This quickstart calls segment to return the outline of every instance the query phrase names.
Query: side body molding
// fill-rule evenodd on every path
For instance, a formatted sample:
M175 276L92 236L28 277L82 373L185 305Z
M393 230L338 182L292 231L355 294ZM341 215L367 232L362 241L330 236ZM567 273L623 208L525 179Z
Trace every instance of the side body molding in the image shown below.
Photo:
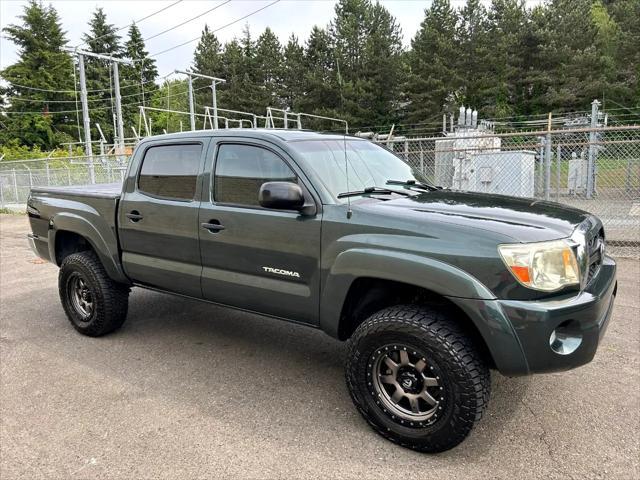
M108 223L101 217L97 211L89 207L85 206L84 214L90 217L90 220L76 213L68 212L61 212L56 214L51 219L52 228L48 230L48 239L50 258L56 263L55 247L56 243L56 236L59 231L69 231L82 236L90 243L100 259L107 273L113 280L123 283L129 283L130 281L123 272L120 261L116 233Z

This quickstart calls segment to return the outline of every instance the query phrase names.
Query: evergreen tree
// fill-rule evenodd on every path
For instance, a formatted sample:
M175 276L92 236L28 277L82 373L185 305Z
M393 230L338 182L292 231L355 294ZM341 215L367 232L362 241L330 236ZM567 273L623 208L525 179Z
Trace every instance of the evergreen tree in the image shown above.
M98 122L108 141L112 141L114 136L113 123L113 115L115 111L115 103L113 99L113 84L112 67L109 61L90 57L86 57L84 61L90 101L90 115L92 126L92 138L97 139L99 134L94 126ZM108 23L106 16L102 8L97 8L89 22L89 32L83 35L83 40L90 52L108 55L114 57L121 57L122 50L120 44L120 38L117 34L114 25ZM137 85L126 82L121 74L121 95L126 95L136 92Z
M259 92L258 101L259 101L258 110L262 110L268 106L281 107L282 103L279 95L282 82L283 57L282 48L278 39L271 29L267 27L264 32L260 35L256 43L254 65Z
M458 38L460 51L459 56L458 71L462 80L461 98L458 100L482 112L484 107L494 104L494 98L487 94L495 80L495 76L492 69L495 65L492 49L494 43L490 41L488 33L488 21L486 9L479 0L467 0L466 5L459 12Z
M360 125L372 125L388 125L399 120L399 99L404 71L402 53L401 30L394 17L381 4L377 3L369 8L368 34L365 45L365 61L363 78L359 80L363 83L363 102L364 110L361 115Z
M330 37L326 30L314 26L306 44L304 61L306 72L304 80L305 84L305 94L300 103L300 110L321 115L333 115L342 105L342 97L338 79L338 66L336 65ZM315 128L317 122L310 122L310 127Z
M300 45L296 36L291 35L284 49L283 56L284 65L282 71L282 83L280 93L284 108L288 107L294 111L299 111L303 103L303 97L305 93L305 63L304 48Z
M155 108L184 112L188 112L189 108L188 101L188 83L186 79L175 79L173 80L167 80L159 87L154 90L151 96L150 105ZM148 117L151 123L151 134L161 134L165 131L169 133L190 130L189 116L186 114L180 114L165 112L150 111ZM144 127L143 125L141 134L145 135Z
M150 105L150 99L153 93L158 88L155 83L158 73L155 60L149 57L140 31L136 25L132 24L128 31L128 38L124 45L124 56L128 59L134 61L133 65L123 65L121 68L122 83L127 86L126 91L126 95L123 100L123 104L134 104L123 109L125 128L129 125L135 124L139 113L138 105Z
M457 27L457 17L448 0L434 0L430 8L425 11L425 17L411 43L412 49L407 56L410 70L408 76L406 87L408 106L408 121L423 122L440 116L443 110L451 110L456 104L460 95L462 80L457 69L459 53L456 31Z
M382 123L390 123L395 117L400 84L399 79L402 72L400 28L387 10L378 3L373 4L368 0L340 0L335 7L336 16L329 29L332 43L335 47L333 53L336 58L336 66L339 71L338 79L341 96L341 108L335 113L348 119L354 127Z
M17 138L20 143L29 146L37 146L43 149L51 149L61 141L69 141L77 135L75 129L76 113L55 114L56 111L76 110L72 93L60 92L60 90L73 90L73 66L70 55L62 50L67 42L57 12L52 6L44 7L41 3L31 0L24 8L20 25L10 25L3 29L7 37L19 47L19 59L0 73L8 85L1 92L7 102L2 108L7 114L2 121L5 127L0 134L0 142L5 143Z
M194 53L193 72L214 77L222 77L223 66L221 46L219 41L206 24ZM208 80L195 78L194 84L196 104L202 106L206 105L208 106L212 105L212 93L209 87L212 83ZM225 84L215 87L219 90L224 90Z
M488 36L491 43L491 77L485 88L487 99L481 111L484 115L501 117L517 114L517 106L521 100L522 90L523 80L521 76L526 70L526 61L531 58L530 52L525 52L524 48L528 22L527 13L523 0L493 0L488 14L489 18Z

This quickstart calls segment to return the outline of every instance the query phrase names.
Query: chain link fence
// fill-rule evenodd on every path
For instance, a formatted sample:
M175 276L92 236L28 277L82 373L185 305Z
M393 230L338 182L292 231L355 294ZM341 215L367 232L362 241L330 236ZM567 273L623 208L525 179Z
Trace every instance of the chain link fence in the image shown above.
M449 189L500 194L554 201L590 212L601 218L604 224L610 252L620 256L639 257L640 250L640 126L623 126L530 132L500 133L463 127L444 136L421 138L396 138L379 142L398 154L427 177L429 182Z
M461 128L445 136L418 138L397 138L378 142L395 152L424 174L429 182L449 189L493 193L553 201L591 212L601 218L604 224L610 253L621 256L640 257L640 125L531 132L497 133L481 129ZM42 159L14 162L0 161L0 207L23 209L31 186L60 186L122 182L129 158L120 154L64 159Z
M123 181L129 157L121 155L101 155L90 157L85 156L62 159L36 159L10 162L4 161L0 163L0 208L24 209L31 187L48 187L111 183Z

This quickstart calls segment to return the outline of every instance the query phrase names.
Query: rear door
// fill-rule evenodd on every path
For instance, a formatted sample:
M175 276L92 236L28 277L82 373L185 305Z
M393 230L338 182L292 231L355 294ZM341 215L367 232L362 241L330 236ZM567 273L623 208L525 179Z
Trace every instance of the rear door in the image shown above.
M148 145L140 152L136 170L130 173L126 183L118 214L119 235L122 252L123 267L130 278L138 283L201 298L200 278L201 268L199 245L198 211L201 185L200 176L209 139L195 138L156 142Z
M207 161L203 178L203 200L201 204L199 222L210 227L200 227L200 249L203 267L202 288L204 297L211 301L311 324L317 324L319 303L319 266L321 215L319 203L312 195L308 184L287 154L274 145L256 140L220 139L213 138L210 149L212 153ZM261 207L258 202L258 192L262 184L269 181L291 181L299 184L310 202L316 202L318 210L315 215L305 216L296 211L273 210Z

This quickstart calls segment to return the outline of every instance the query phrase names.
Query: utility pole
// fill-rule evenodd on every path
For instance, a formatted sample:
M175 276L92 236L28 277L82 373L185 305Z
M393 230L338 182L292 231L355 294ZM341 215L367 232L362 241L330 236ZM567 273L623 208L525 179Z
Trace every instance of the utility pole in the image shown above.
M84 66L84 58L87 57L97 58L111 62L113 66L113 71L114 91L116 99L116 118L118 142L118 146L121 152L124 150L124 130L121 105L121 100L119 80L119 71L118 67L120 63L124 64L133 65L132 61L127 60L106 55L89 52L82 50L67 48L66 50L73 54L77 55L79 60L81 91L81 96L83 104L83 123L85 131L85 149L88 156L92 155L90 132L90 121L89 116L86 83L86 78Z
M190 123L191 131L195 131L195 117L194 104L193 91L192 78L189 74L188 79L188 89L189 103Z
M187 75L188 76L189 98L189 109L191 126L191 130L195 130L195 117L192 78L201 78L211 80L213 116L213 128L218 130L218 120L217 97L216 85L219 83L226 83L225 79L194 73L194 72L175 70L175 73Z
M596 149L597 134L596 131L598 124L598 112L600 103L597 99L592 102L591 121L591 126L589 136L588 158L587 173L586 198L591 199L595 193L595 171Z
M81 97L85 143L85 154L90 157L92 156L92 150L90 126L90 120L88 108L88 103L86 83L86 78L84 61L84 57L82 54L78 54L79 75L81 91Z
M120 153L124 153L124 131L122 111L121 102L121 98L119 80L119 69L117 61L113 61L114 89L116 104L117 127Z

